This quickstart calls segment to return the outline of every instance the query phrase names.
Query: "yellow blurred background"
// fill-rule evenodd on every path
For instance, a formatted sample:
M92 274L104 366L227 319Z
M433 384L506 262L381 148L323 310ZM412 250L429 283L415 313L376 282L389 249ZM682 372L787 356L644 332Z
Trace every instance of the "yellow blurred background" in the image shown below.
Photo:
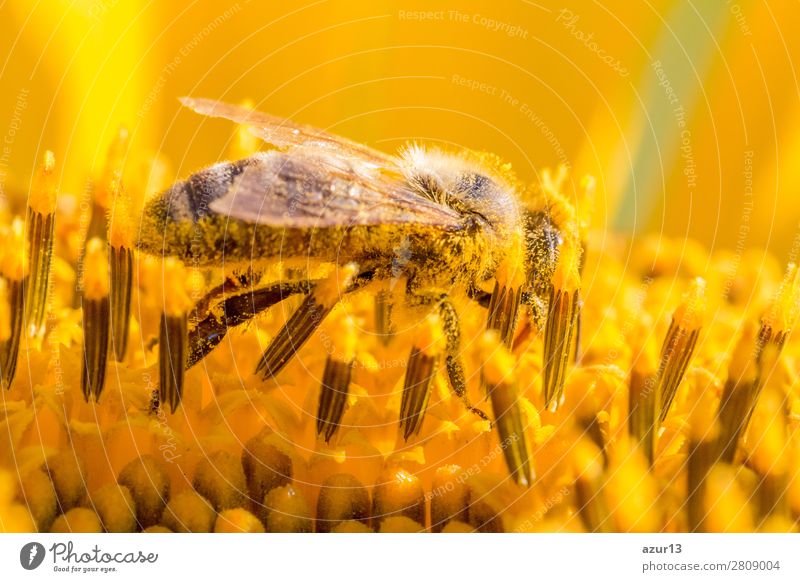
M574 189L583 173L595 174L602 195L595 222L600 229L694 237L713 249L769 247L786 261L798 231L797 188L800 183L800 90L793 59L800 54L800 11L796 2L749 0L627 2L497 0L493 2L352 1L276 2L237 0L173 2L115 0L10 0L0 6L0 140L0 187L5 198L27 191L32 171L46 148L56 152L63 191L82 192L88 178L100 171L110 139L121 123L129 128L133 151L160 153L170 160L170 180L225 157L231 132L225 122L204 120L180 108L176 98L186 94L238 102L250 98L257 108L319 126L390 152L411 139L493 151L511 162L525 181L534 181L543 167L569 164Z

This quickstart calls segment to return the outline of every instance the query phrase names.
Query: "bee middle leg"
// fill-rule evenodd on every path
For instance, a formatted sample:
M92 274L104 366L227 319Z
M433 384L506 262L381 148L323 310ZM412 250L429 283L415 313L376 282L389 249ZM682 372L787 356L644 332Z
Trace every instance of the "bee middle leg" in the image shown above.
M473 406L469 401L467 395L467 385L461 353L461 330L457 312L452 302L447 294L409 293L407 302L411 306L437 306L445 341L445 364L450 388L464 403L467 409L484 420L489 421L489 417L481 410ZM400 425L406 440L413 434L418 434L421 428L436 367L429 354L414 346L409 357L402 400Z

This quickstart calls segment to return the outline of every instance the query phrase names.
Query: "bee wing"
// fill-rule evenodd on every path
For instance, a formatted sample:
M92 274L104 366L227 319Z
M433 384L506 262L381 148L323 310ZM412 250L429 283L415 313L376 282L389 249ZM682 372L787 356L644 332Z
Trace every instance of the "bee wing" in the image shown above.
M202 115L227 119L247 126L254 135L280 149L290 149L296 147L315 148L357 161L376 168L383 166L392 167L396 160L391 156L350 140L330 134L312 126L297 123L275 116L219 101L199 98L180 98L183 105Z
M364 172L357 163L315 147L307 148L303 146L285 152L273 151L263 154L257 163L250 164L234 180L226 193L209 204L209 209L214 213L250 223L280 228L312 228L360 226L375 226L385 224L416 224L436 227L446 230L456 230L464 226L459 212L424 197L410 189L401 174L396 172Z

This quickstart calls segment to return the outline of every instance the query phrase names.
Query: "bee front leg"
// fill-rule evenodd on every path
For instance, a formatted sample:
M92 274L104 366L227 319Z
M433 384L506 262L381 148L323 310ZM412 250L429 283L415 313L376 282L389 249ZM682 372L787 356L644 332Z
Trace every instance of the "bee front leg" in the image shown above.
M461 333L457 310L447 294L410 294L408 298L409 305L414 306L436 305L445 342L445 363L449 384L453 393L461 399L468 410L482 419L488 421L488 416L481 410L472 406L467 397L467 387L461 350ZM421 427L430 392L432 382L436 369L434 356L423 346L414 345L409 357L402 398L400 423L406 440L413 434L417 434Z
M467 385L464 371L463 358L461 354L461 332L457 311L448 296L440 297L439 308L439 314L442 321L446 344L446 367L450 386L453 391L464 403L468 410L488 422L488 416L481 410L472 406L467 397Z

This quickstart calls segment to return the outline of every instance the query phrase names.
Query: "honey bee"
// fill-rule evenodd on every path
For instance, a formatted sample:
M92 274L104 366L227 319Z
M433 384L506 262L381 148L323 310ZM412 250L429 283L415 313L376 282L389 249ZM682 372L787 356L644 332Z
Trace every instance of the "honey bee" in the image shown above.
M241 160L216 164L190 176L151 200L145 208L138 248L150 254L172 256L195 267L212 268L225 264L240 274L214 289L198 303L193 324L188 331L187 369L217 346L229 328L245 322L288 297L300 294L306 298L272 340L262 356L256 372L271 378L285 366L343 296L375 283L404 280L403 301L408 306L428 306L437 312L446 345L442 357L450 386L470 410L489 419L467 401L459 319L451 296L463 292L487 309L487 328L498 332L501 342L511 348L521 306L547 319L545 341L551 336L551 360L544 362L555 382L563 381L563 366L570 348L576 309L570 297L566 310L558 306L558 288L552 284L565 232L546 208L530 208L507 178L474 156L412 145L393 156L317 129L245 108L211 100L184 98L181 103L202 115L224 118L243 125L273 148ZM413 347L406 374L400 424L406 439L420 431L431 381L438 368L437 358L421 345ZM257 280L266 261L305 259L334 265L334 275L324 280L295 279L263 284ZM329 440L341 416L350 375L346 369L324 374L336 392L321 395L317 429ZM531 471L523 437L505 452L509 467L519 482L530 483ZM377 301L381 331L388 334L390 300L381 292ZM493 411L502 435L520 427L503 426L502 413Z

